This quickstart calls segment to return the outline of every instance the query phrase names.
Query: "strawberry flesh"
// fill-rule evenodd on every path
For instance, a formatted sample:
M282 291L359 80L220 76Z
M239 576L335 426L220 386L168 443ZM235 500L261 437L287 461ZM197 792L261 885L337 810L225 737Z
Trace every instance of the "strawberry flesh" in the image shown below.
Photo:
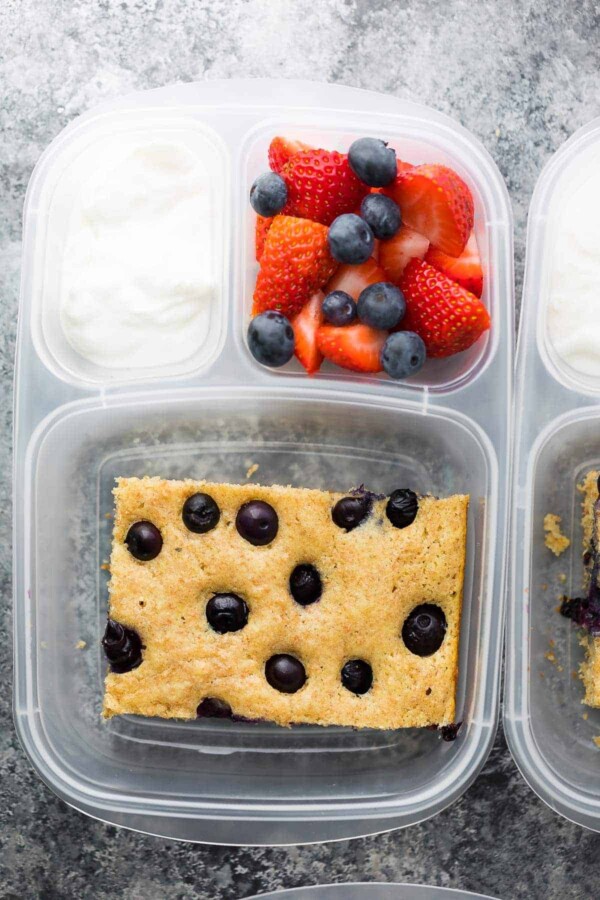
M364 263L359 265L341 265L324 290L326 294L338 290L347 292L356 302L363 289L372 284L387 280L385 273L378 265L376 260L372 257Z
M461 256L473 227L474 217L474 207L472 195L467 185L453 170L445 166L431 164L414 167L398 175L396 179L385 191L400 207L404 223L429 239L433 246L451 256Z
M322 364L323 356L318 346L317 339L317 333L324 320L322 309L324 295L321 291L317 291L292 321L295 339L295 355L306 370L309 375L316 373Z
M430 265L418 259L413 259L408 264L403 274L400 285L406 299L407 309L402 325L402 329L416 332L423 340L426 346L428 357L446 357L467 349L491 326L489 312L479 299Z
M388 333L360 323L340 327L329 325L323 325L318 329L317 336L319 350L329 360L339 366L359 373L376 373L382 371L381 354Z
M402 225L396 235L390 239L380 243L378 261L385 273L386 279L396 284L400 281L403 272L410 259L415 258L423 259L429 248L429 240L406 225Z
M475 235L472 233L462 254L458 257L451 257L441 251L431 247L424 257L425 261L443 273L477 297L481 297L483 289L483 271Z

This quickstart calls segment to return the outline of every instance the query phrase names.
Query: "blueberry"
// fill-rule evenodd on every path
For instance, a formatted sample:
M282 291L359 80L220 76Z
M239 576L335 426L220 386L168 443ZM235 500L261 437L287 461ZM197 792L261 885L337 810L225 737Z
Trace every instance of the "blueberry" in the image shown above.
M373 681L373 674L371 666L363 660L359 659L351 659L345 663L341 671L341 679L342 683L347 689L355 694L360 695L367 693L371 688Z
M366 324L377 329L388 330L395 327L405 315L406 309L406 304L404 296L401 290L390 282L378 282L365 287L359 296L357 306L358 317Z
M372 503L371 499L367 496L350 496L340 499L334 506L332 512L332 518L334 522L338 527L343 528L348 532L361 525L370 512Z
M206 615L209 625L220 634L239 631L248 623L248 607L244 600L232 593L214 594L206 606Z
M430 656L440 648L444 639L447 627L447 623L444 613L438 606L431 604L422 604L413 609L405 621L402 630L402 638L408 650L412 653L421 657Z
M218 698L205 697L197 707L197 718L231 718L232 714L231 706L225 701Z
M394 236L399 230L401 223L401 212L397 204L389 197L383 194L367 194L361 202L361 217L368 223L376 239L387 240Z
M338 216L329 227L328 236L329 247L332 255L338 262L354 265L364 263L371 257L374 247L374 236L369 226L360 216L349 213Z
M336 290L327 295L323 302L322 309L325 320L335 326L344 326L349 324L355 320L357 315L356 304L353 298L345 292L340 290Z
M416 517L419 505L417 494L408 488L395 490L391 493L386 508L386 514L390 522L397 528L404 528L412 524Z
M137 559L143 561L148 561L154 559L161 551L163 543L162 537L159 530L155 525L148 521L138 521L130 527L125 538L125 542L131 554Z
M108 619L104 635L102 639L102 645L112 672L121 674L137 668L142 662L142 642L137 632L120 624L112 619Z
M457 739L460 729L462 725L462 721L458 723L453 723L440 727L440 732L442 740L446 742L452 742Z
M248 343L251 353L258 362L269 367L279 367L284 365L292 358L294 351L294 332L290 322L284 315L273 310L269 310L252 318L248 330Z
M278 530L278 515L271 505L263 501L254 500L245 503L240 508L236 517L236 527L239 534L250 543L256 546L263 546L272 542L277 534Z
M303 606L309 605L319 600L322 594L322 582L318 571L315 566L308 564L300 564L295 567L291 574L289 581L290 592L296 602Z
M353 142L348 153L348 159L350 166L359 179L371 187L382 187L391 183L395 178L397 173L396 154L383 140L368 137L364 137Z
M274 216L282 210L287 201L287 184L281 176L273 172L261 174L254 182L250 191L250 202L252 207L257 214L266 217Z
M306 673L303 664L296 658L288 654L279 654L271 657L267 662L265 666L265 673L268 683L277 690L284 693L295 693L306 683Z
M413 332L407 331L399 331L388 336L381 352L381 362L384 370L392 379L404 379L417 373L422 367L426 360L426 347L420 336Z
M195 533L202 534L212 530L218 523L220 519L220 511L218 506L212 497L205 493L200 492L192 495L185 501L182 512L182 519L187 529Z

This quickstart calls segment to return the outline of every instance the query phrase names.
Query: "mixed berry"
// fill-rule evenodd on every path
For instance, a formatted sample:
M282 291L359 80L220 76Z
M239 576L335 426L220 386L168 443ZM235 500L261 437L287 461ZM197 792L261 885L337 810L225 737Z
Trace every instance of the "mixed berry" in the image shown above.
M125 538L125 542L132 556L141 561L148 561L157 557L162 549L162 536L159 530L153 523L146 521L138 521L131 526Z
M142 651L142 642L137 632L111 619L108 619L102 641L102 645L112 672L121 674L137 668L143 662Z
M275 136L268 150L270 171L259 176L251 187L250 202L257 215L255 249L259 264L248 336L249 349L258 361L271 368L285 365L294 354L309 374L318 372L325 358L336 365L359 373L384 373L397 381L417 374L428 358L446 357L467 349L491 326L489 313L480 299L483 288L483 273L474 232L474 202L468 186L452 169L438 164L412 165L397 158L395 150L381 140L365 136L353 142L347 154L315 148L298 141Z
M430 656L441 647L448 628L443 610L435 604L425 603L414 608L406 618L399 635L408 651L420 657ZM109 618L102 641L104 651L112 671L121 674L137 668L143 661L144 646L138 632ZM276 540L279 527L279 518L274 507L262 500L251 500L240 506L235 519L236 530L243 539L256 546L264 546ZM247 601L233 592L214 593L206 603L205 614L208 627L220 635L241 631L249 623L250 610ZM332 519L337 527L348 533L364 524L371 516L374 501L384 499L384 495L375 495L361 487L337 501L331 510ZM308 677L302 660L288 653L278 653L269 658L265 665L265 678L274 689L283 693L295 693L303 687ZM184 526L194 534L205 534L217 526L222 518L219 506L209 494L198 492L188 497L183 504L181 515ZM323 597L324 585L318 568L312 562L302 562L294 567L289 578L289 592L294 601L302 607L309 607ZM161 552L163 545L162 532L151 522L144 520L131 524L124 541L133 557L142 562L150 562ZM395 528L409 527L418 515L419 498L411 489L397 489L387 498L386 517ZM368 661L353 657L344 663L340 671L340 681L347 690L357 695L366 694L372 687L374 680L373 669ZM228 702L214 697L204 697L197 708L197 718L236 718Z

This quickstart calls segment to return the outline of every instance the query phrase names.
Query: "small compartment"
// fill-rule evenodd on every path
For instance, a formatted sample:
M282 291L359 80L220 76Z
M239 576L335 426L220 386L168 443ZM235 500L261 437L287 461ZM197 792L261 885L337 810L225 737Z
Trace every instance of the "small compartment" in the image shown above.
M446 805L474 775L474 759L482 762L495 730L482 711L487 686L496 676L490 669L488 645L497 620L491 583L496 535L496 459L488 440L472 421L451 411L422 411L408 403L340 396L307 388L300 393L283 388L189 391L172 396L167 406L158 398L110 400L107 407L93 401L66 407L41 430L30 460L38 475L28 514L31 539L31 607L37 624L29 649L36 674L27 708L19 712L36 729L42 776L68 801L116 822L122 813L175 817L187 839L268 843L280 840L284 821L293 815L297 841L355 834L357 820L371 820L366 831L415 821ZM259 464L254 480L338 490L363 482L375 491L389 492L398 484L437 494L471 492L457 710L465 723L457 741L446 744L428 730L385 732L297 726L289 730L271 726L209 721L183 723L128 717L105 722L100 718L104 664L99 648L107 607L105 562L110 552L112 489L115 475L155 475L243 481L250 464ZM254 830L256 818L264 820L259 839Z
M507 731L512 752L528 782L544 800L570 819L597 830L600 813L600 756L592 738L600 735L600 711L583 705L584 689L577 673L585 653L579 641L581 632L559 613L561 596L581 596L583 585L583 538L581 524L581 494L576 488L591 469L600 468L600 413L592 409L580 409L560 417L545 429L532 449L527 488L528 501L514 539L523 540L524 572L515 574L514 597L522 605L519 615L512 614L509 632L510 652L517 656L517 664L511 657L507 677ZM547 512L561 516L561 530L572 542L558 558L545 546L543 520Z
M584 202L593 203L593 196L585 202L583 197L592 171L600 171L600 123L596 122L578 132L564 144L544 170L532 201L531 243L530 252L535 259L529 290L540 298L537 325L537 341L539 352L550 374L567 388L585 394L597 394L600 390L600 357L597 364L597 374L585 370L565 357L565 353L585 352L586 342L595 343L593 328L597 325L593 312L585 302L586 291L598 293L600 286L600 255L595 265L589 260L593 245L598 243L592 220L586 218L590 211L580 207ZM550 306L553 284L560 282L557 260L566 248L580 254L581 285L567 284L567 273L562 274L563 290L570 311L581 295L585 306L575 312L581 324L581 333L571 336L560 354L555 345L552 334L565 334L565 324L559 316L553 324ZM576 217L582 235L587 233L588 247L581 247L572 230L568 238L560 232L565 223L565 209L572 219Z
M226 273L229 243L229 151L216 133L188 115L139 109L129 115L119 112L97 116L59 138L60 152L49 156L43 190L40 198L34 261L31 324L35 348L46 366L59 377L77 385L98 386L188 375L209 366L220 353L225 336L228 296ZM105 348L111 344L109 322L99 324L107 329L107 338L101 344L106 362L82 354L67 337L63 326L63 297L68 289L66 254L71 254L71 270L76 270L77 259L85 260L85 278L95 271L82 236L92 231L97 248L99 231L105 236L100 251L106 253L106 273L101 268L89 291L79 288L76 293L84 310L92 292L111 294L111 279L118 283L116 272L128 268L119 255L124 240L131 240L132 278L128 299L136 302L140 319L147 315L143 292L149 289L149 278L141 278L145 241L149 242L148 274L151 281L158 284L166 272L163 293L177 297L177 316L183 324L191 314L190 284L206 284L207 295L200 310L183 330L198 336L180 341L175 331L169 342L181 349L156 364L151 359L159 354L162 341L155 330L136 341L122 340L123 329L114 328L115 358L110 360ZM157 223L153 229L142 215L128 227L118 219L122 211L114 209L118 193L103 195L102 168L109 178L116 167L130 165L132 156L141 147L157 154L175 146L181 155L196 161L197 171L170 173L173 159L156 162L156 188L145 189L140 171L130 171L131 217L156 189L157 200L149 205ZM189 251L175 264L171 261L174 253L161 256L170 234L177 235L168 205L171 195L179 202L180 215L189 215L191 226L201 227L200 203L204 203L209 223L204 234L205 267L195 264ZM183 177L198 190L198 207L181 207ZM169 265L185 271L191 281L169 286ZM155 318L168 326L169 315L164 308ZM97 213L97 224L88 232L90 211ZM145 345L155 349L147 352L149 363L139 351ZM80 348L89 336L77 334ZM72 317L77 315L78 303L71 303ZM158 227L165 232L156 245ZM110 230L116 221L122 231Z
M585 655L579 641L580 632L557 611L561 595L581 596L583 584L581 509L582 494L576 488L591 469L600 468L600 414L578 413L553 425L544 436L535 457L532 474L532 510L530 536L529 612L530 616L530 672L529 703L532 734L542 760L571 790L596 795L600 813L600 770L598 750L592 738L600 734L600 710L582 705L584 690L580 679L574 675ZM570 547L557 559L544 544L543 519L548 512L562 516L561 529L571 541Z
M475 205L475 231L484 270L484 291L481 298L491 313L492 327L468 350L445 359L429 359L418 375L396 383L383 373L374 376L362 375L337 367L326 360L315 377L319 379L392 385L411 391L426 388L433 392L447 392L471 382L485 367L495 350L502 322L501 305L506 302L507 278L499 238L504 210L500 208L488 160L474 154L468 155L448 134L430 133L411 117L398 117L393 123L380 120L370 125L368 116L361 116L361 124L357 126L357 118L338 113L325 119L314 116L264 123L249 134L242 150L241 171L241 187L237 219L244 224L240 249L241 265L236 293L240 298L236 318L241 327L244 350L250 355L246 342L246 332L251 316L252 298L258 267L255 257L255 216L248 199L251 186L258 175L268 170L267 152L272 137L280 135L300 140L312 146L345 152L356 138L367 135L381 137L396 149L398 158L415 164L438 163L450 166L465 180L473 194ZM294 357L278 374L307 378L306 372ZM252 360L254 365L269 374L273 372Z

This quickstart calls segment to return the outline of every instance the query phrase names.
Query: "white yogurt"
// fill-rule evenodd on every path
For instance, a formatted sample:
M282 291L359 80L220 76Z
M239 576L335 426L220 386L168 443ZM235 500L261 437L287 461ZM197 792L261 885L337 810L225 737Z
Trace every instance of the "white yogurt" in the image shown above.
M566 183L553 202L549 215L551 234L549 266L549 297L547 313L548 336L557 355L579 373L590 376L600 376L600 157L597 153L584 160L576 172Z
M179 363L193 355L203 343L208 333L211 304L217 302L214 273L211 222L211 193L206 170L198 157L182 144L166 141L131 144L115 143L105 147L92 177L84 183L70 219L62 270L60 315L62 328L69 343L78 353L96 365L111 368L155 368Z

